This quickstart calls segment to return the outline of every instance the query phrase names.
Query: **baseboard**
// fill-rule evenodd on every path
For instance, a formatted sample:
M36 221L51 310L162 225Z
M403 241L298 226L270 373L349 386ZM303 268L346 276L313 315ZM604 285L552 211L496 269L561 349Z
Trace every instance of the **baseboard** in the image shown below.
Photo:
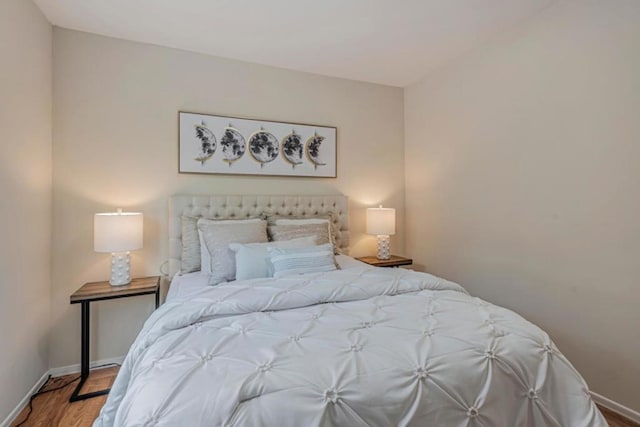
M57 377L70 374L79 373L81 369L80 364L66 366L49 369L34 385L0 425L0 427L9 427L11 424L29 402L31 396L35 393L45 384L49 377ZM98 366L112 364L121 364L125 358L123 356L90 362L90 366L92 369Z
M75 364L71 365L60 367L50 369L49 374L53 377L57 377L81 372L81 368L80 364ZM92 361L90 364L91 369L92 369L98 366L112 364L123 364L124 356L117 357L95 361Z
M640 412L635 411L616 402L598 394L594 392L591 392L592 397L594 402L628 419L637 423L640 423Z
M20 401L16 407L12 410L2 423L0 423L0 427L9 427L11 424L18 416L24 407L28 404L31 397L36 392L45 384L49 377L49 370L42 375L42 376L31 388L26 394Z

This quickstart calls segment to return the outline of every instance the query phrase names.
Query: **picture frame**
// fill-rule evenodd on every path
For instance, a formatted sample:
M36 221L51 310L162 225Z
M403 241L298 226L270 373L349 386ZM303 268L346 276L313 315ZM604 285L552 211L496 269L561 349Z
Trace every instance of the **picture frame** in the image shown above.
M337 127L246 118L178 111L179 131L179 173L304 177L337 178Z

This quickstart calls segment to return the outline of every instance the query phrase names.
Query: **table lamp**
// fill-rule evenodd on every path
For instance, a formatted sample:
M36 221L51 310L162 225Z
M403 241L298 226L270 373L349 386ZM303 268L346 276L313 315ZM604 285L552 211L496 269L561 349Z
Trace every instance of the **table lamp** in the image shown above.
M111 253L111 273L110 284L114 286L128 285L131 281L131 274L130 251L143 248L143 213L124 212L120 209L114 213L97 213L94 217L94 251L102 253Z
M395 209L391 208L383 208L381 204L379 208L368 208L366 215L366 232L369 234L377 235L377 258L383 260L390 259L390 235L395 235Z

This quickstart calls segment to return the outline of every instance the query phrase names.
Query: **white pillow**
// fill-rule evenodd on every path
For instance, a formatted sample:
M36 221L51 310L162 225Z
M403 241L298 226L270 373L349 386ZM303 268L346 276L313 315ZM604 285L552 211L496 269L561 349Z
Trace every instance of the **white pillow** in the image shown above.
M230 243L250 243L267 242L266 221L262 220L246 220L230 222L228 221L208 221L204 220L198 223L198 229L202 234L203 243L202 252L206 251L209 255L209 263L210 267L209 280L209 285L215 285L222 282L235 280L235 257L233 252L229 248Z
M238 220L216 220L203 218L199 218L196 223L199 241L201 261L200 266L200 270L205 274L211 274L211 254L204 243L203 234L198 225L219 224L223 223L226 224L247 224L264 222L264 220L257 218Z
M242 244L238 243L233 243L229 245L230 249L235 252L236 272L236 280L244 280L258 278L274 277L269 259L269 248L278 248L283 249L308 247L314 245L316 241L316 236L309 236L290 240L275 242Z
M270 256L270 261L274 269L274 277L277 278L306 273L321 272L336 270L332 244L331 243L303 248L284 249L274 248L268 248Z

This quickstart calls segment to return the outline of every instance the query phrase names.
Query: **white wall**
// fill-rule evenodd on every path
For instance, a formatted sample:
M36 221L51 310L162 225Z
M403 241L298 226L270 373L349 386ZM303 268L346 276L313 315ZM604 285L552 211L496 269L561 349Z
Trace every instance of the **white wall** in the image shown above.
M558 345L588 381L592 390L640 411L640 224L640 76L640 2L633 0L562 2L522 27L459 60L405 90L407 253L417 259L422 269L460 282L473 294L512 309L547 330Z
M51 207L51 182L52 34L51 27L39 10L30 0L2 0L0 5L0 237L3 243L0 247L0 341L2 345L0 352L0 422L4 419L33 385L48 370L48 331L50 291Z
M403 142L404 138L403 89L394 88L290 71L55 28L54 34L54 206L51 367L79 363L80 307L69 305L69 295L86 281L109 279L109 255L93 253L93 213L119 207L142 211L145 216L144 250L132 253L134 275L157 274L160 265L167 257L167 196L178 193L264 193L345 194L351 198L352 252L357 255L370 254L375 250L375 238L364 235L364 208L379 203L397 208L400 219L404 216ZM338 127L338 179L328 179L185 175L177 173L177 114L179 110L297 122L322 123ZM125 354L153 305L151 296L134 299L108 301L95 304L93 360ZM393 240L396 252L403 252L403 222L399 220L399 234Z

